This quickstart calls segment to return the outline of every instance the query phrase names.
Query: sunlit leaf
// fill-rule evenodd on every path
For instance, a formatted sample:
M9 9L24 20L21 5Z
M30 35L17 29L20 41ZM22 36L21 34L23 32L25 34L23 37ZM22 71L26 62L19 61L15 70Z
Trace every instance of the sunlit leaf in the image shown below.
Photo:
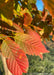
M38 55L42 58L43 58L42 55L44 53L48 53L50 51L47 51L47 50L43 44L42 45L41 39L38 33L33 30L29 27L27 28L26 26L27 31L27 35L28 34L33 37L33 38L35 41L34 45L36 50L37 50L36 53L36 55Z
M5 22L11 26L13 25L13 24L12 20L8 19L1 14L1 20Z
M41 35L45 34L44 33L44 29L43 29L38 33Z
M21 6L17 3L16 2L14 7L16 7L13 11L15 17L20 16L22 16L20 12L21 10ZM16 6L16 4L17 4L17 5Z
M21 14L24 15L24 13L28 13L32 18L32 16L30 12L26 7L24 10L21 10Z
M7 1L9 0L5 0L5 3L9 2Z
M8 38L4 40L1 46L1 50L3 55L7 58L7 64L8 68L11 72L12 74L17 75L22 75L23 71L25 74L28 70L28 61L27 57L24 52L25 51L21 50L17 44L9 38Z
M50 51L47 51L43 44L41 42L40 36L34 31L33 30L28 28L28 34L22 34L20 33L16 34L15 39L16 43L19 44L20 48L23 49L26 54L33 55L37 55L41 57L42 60L43 58L42 54L44 53L48 53Z

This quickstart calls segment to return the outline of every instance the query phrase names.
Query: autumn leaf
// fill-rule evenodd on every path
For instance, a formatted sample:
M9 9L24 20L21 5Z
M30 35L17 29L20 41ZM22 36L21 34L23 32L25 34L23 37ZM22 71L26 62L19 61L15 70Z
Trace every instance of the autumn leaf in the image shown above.
M25 15L23 14L27 13L31 16L32 16L30 12L27 8L23 9L25 10L21 9L21 13L20 11L21 15Z
M4 40L1 46L1 50L3 55L7 58L7 62L6 60L8 68L12 74L17 75L22 75L23 71L25 73L27 73L28 69L28 61L27 56L26 56L24 51L20 49L18 45L12 40L9 38L8 38Z
M8 19L7 18L2 15L4 14L1 14L1 20L5 22L11 26L13 25L13 24L12 20Z
M7 1L9 0L5 0L5 3L9 2Z
M53 18L54 16L54 0L41 0L44 2L45 8L49 10L49 11Z
M42 60L43 58L42 54L45 53L49 53L49 52L42 43L41 40L41 39L38 33L33 30L29 27L26 27L27 33L28 34L33 37L33 41L34 40L32 44L32 46L36 46L32 48L35 48L35 52L36 50L35 55L41 56L40 57ZM34 43L34 41L35 41L35 42Z
M42 44L40 36L34 31L32 29L28 28L27 32L28 30L27 34L24 34L20 33L16 34L15 38L14 36L16 43L21 47L19 48L23 49L26 54L33 55L40 56L41 59L43 59L42 53L43 54L44 53L48 53L50 51L47 51L43 44Z
M44 30L43 28L40 32L39 30L39 34L42 36L44 34Z
M19 32L24 33L23 29L17 24L13 22L13 27Z
M24 13L24 25L30 25L32 21L32 18L30 14L28 13Z

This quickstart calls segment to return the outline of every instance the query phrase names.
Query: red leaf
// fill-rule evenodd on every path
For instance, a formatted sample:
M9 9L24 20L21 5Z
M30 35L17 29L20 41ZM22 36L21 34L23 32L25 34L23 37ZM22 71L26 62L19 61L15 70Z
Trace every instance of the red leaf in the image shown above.
M1 47L2 51L2 54L7 57L7 62L6 60L8 68L11 72L12 74L17 75L22 75L23 71L25 73L27 73L29 64L28 65L28 60L26 55L24 51L20 49L18 45L12 40L9 38L8 38L4 40Z
M27 73L28 67L28 60L25 54L22 50L18 50L17 54L15 54L13 58L13 55L12 57L10 56L9 60L8 58L6 62L7 62L8 69L10 70L12 74L17 75L22 75L23 71L25 73Z
M32 48L34 54L40 56L41 59L43 59L43 58L42 54L45 53L49 53L49 52L42 43L41 40L41 39L37 32L33 31L32 29L28 27L28 29L26 26L27 31L27 35L28 33L32 38L33 36L33 40L28 42L29 43L31 44Z

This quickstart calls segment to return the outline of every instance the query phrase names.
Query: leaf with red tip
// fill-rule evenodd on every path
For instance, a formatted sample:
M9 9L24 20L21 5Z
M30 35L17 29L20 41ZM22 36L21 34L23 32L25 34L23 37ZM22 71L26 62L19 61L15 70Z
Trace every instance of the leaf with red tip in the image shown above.
M41 58L42 60L43 58L42 54L45 53L49 53L49 52L42 43L41 40L41 39L38 33L34 31L29 27L27 28L26 26L27 31L27 35L28 34L33 37L33 39L36 41L33 43L33 47L34 45L36 50L35 51L35 55L39 55Z
M27 34L22 34L20 33L16 34L15 39L16 43L18 43L18 45L19 45L21 49L23 49L26 54L32 55L36 55L37 57L37 55L41 57L42 60L43 58L42 54L44 53L48 53L50 51L47 51L43 44L42 44L40 36L34 31L30 28L28 28L27 31L28 31Z
M4 40L1 47L2 53L3 55L7 57L7 61L5 62L7 62L7 66L11 73L15 75L22 75L23 71L25 74L28 70L28 64L29 66L28 61L27 56L26 56L24 51L20 49L18 45L12 40L9 38L8 38Z

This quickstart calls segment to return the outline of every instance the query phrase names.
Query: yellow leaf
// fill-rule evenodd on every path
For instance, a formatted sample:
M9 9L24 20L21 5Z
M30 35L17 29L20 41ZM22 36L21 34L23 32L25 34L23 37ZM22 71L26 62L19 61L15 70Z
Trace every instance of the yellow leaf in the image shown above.
M20 13L22 14L20 15L24 15L24 13L29 13L31 17L32 17L32 16L28 9L26 7L23 11L22 9Z
M44 29L43 29L38 33L41 35L45 34L44 33Z
M5 3L9 2L7 1L9 0L5 0Z
M24 3L27 5L27 2Z
M19 11L18 13L14 8L13 12L16 18L18 16L16 15L22 16Z
M2 21L6 22L7 23L11 26L13 25L13 24L12 20L8 19L1 14L1 17Z

